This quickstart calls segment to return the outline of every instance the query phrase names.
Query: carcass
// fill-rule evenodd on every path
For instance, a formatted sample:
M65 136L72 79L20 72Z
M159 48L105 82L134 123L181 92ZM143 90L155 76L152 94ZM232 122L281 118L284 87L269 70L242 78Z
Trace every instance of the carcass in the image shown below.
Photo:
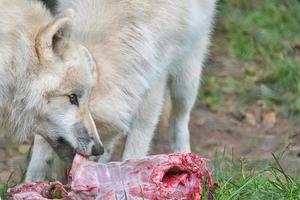
M76 155L74 159L72 168L69 174L69 186L66 187L57 182L52 183L46 182L24 184L9 190L9 199L29 200L42 199L57 199L92 200L96 199L103 200L134 199L157 200L194 200L202 199L203 185L205 185L207 199L212 199L215 188L211 177L211 173L208 169L205 160L196 154L190 153L174 153L174 154L150 156L139 160L130 160L123 162L112 162L104 164L89 161L80 155Z

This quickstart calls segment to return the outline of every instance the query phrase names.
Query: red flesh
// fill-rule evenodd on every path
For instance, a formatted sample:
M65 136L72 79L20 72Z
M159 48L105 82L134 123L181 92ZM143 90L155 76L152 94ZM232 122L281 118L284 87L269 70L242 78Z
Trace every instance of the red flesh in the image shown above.
M211 177L211 174L207 168L205 161L197 155L190 153L174 153L176 154L150 156L140 160L131 160L123 162L114 162L103 164L92 162L79 155L76 155L69 175L69 179L72 191L67 194L66 199L83 199L87 200L98 199L108 200L123 199L125 196L130 199L168 200L184 200L201 199L202 189L202 179L206 178L206 186L213 189L214 187ZM46 181L35 185L29 184L17 187L9 191L10 197L30 192L30 194L41 194L43 190L42 188L47 186ZM28 200L33 198L18 198Z

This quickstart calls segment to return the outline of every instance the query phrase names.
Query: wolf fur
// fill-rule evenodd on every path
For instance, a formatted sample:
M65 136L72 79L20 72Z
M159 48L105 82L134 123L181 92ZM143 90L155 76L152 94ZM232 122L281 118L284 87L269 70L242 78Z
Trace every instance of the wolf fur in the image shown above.
M62 158L70 158L73 153L73 149L85 155L99 154L103 151L97 130L88 108L88 102L92 87L96 79L95 63L87 48L72 39L72 19L74 15L74 11L70 9L53 18L40 2L27 0L0 0L0 7L0 53L0 72L1 76L0 83L0 113L1 117L0 126L7 132L23 140L38 134L45 141L54 148ZM76 105L72 104L70 96L74 99L76 93L78 97ZM50 153L46 149L40 152L41 157Z
M74 20L74 30L75 38L87 47L95 59L97 68L98 78L90 98L89 106L100 136L104 138L111 135L118 135L109 142L104 143L106 153L99 159L104 162L109 160L118 137L126 137L125 148L122 156L122 160L140 158L147 154L156 127L163 107L166 91L171 95L172 109L169 121L170 127L168 131L174 141L173 150L182 152L191 151L190 140L188 126L191 110L196 98L204 60L210 43L210 34L212 29L216 0L113 0L65 0L60 2L58 12L69 7L73 8L76 13ZM43 158L38 158L39 163L43 162Z

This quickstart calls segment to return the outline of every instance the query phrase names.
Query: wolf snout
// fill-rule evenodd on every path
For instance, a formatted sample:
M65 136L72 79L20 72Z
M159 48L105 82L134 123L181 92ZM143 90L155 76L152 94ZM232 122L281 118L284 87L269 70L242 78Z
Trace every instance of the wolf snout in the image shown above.
M104 154L104 147L99 143L95 143L92 147L92 155L95 156L99 156L103 154Z

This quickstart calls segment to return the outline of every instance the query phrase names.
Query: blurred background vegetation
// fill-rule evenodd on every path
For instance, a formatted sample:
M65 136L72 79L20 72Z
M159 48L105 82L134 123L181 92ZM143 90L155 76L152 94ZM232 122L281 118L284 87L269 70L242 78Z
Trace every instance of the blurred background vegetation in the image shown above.
M208 62L208 66L205 70L199 96L199 102L201 106L206 108L220 116L226 115L229 123L231 115L242 122L245 118L252 126L252 131L248 132L243 124L239 134L245 133L259 136L261 141L267 135L272 135L277 138L287 135L292 135L284 145L286 149L278 150L276 156L267 160L262 159L262 151L254 156L251 161L244 158L229 157L219 154L222 158L215 156L213 166L216 180L220 182L220 188L217 192L217 199L300 199L300 178L299 164L290 160L299 162L300 154L300 138L298 122L300 121L300 0L220 0L211 53L211 58ZM259 117L264 118L264 114L273 128L264 132L257 128L257 123L261 123ZM297 150L297 154L287 153L292 149ZM260 117L255 115L259 109ZM254 144L252 148L260 148ZM292 172L293 176L287 175ZM287 130L282 129L285 126ZM274 133L278 130L278 134ZM282 141L285 139L277 139Z
M259 101L269 108L273 109L279 114L296 120L300 120L300 9L300 0L221 0L219 3L219 10L213 51L214 57L222 63L221 68L228 67L228 69L217 69L224 73L217 76L215 72L211 73L208 71L204 78L202 90L200 96L201 100L213 110L219 111L227 108L226 103L236 102L238 106L252 103Z

